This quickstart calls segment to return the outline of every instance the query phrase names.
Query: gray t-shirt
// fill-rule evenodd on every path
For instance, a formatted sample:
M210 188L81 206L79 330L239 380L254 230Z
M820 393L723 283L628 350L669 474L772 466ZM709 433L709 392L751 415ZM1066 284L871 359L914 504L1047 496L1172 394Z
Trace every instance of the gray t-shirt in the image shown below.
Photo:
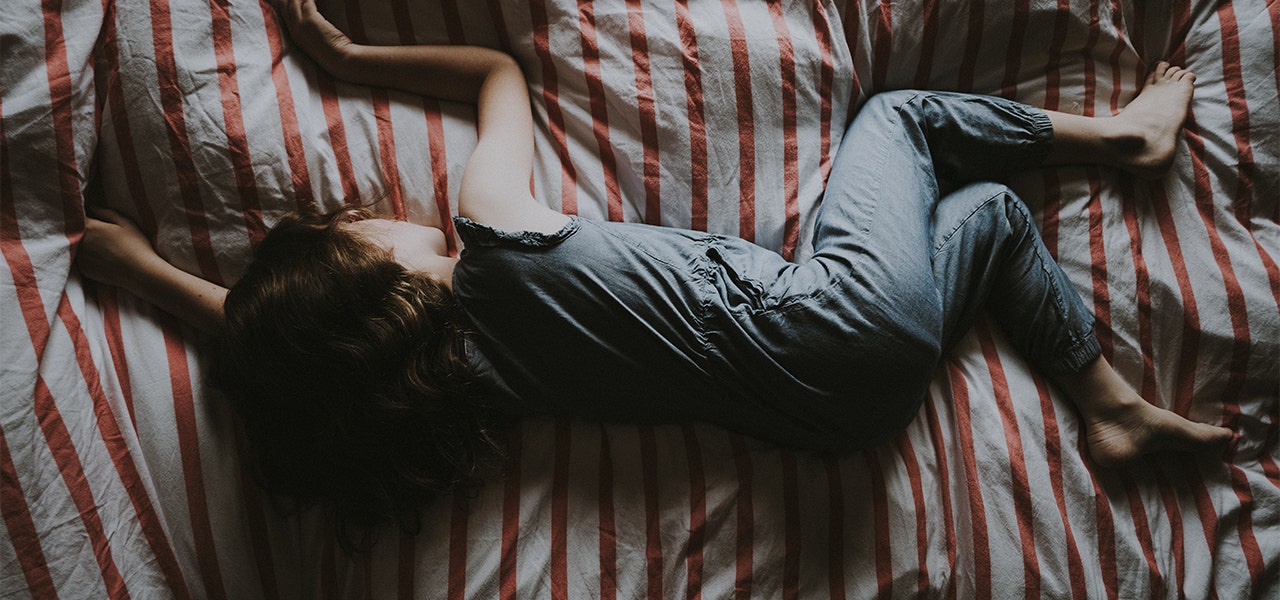
M453 294L471 322L469 349L482 381L518 414L564 414L606 421L656 423L699 420L787 446L840 451L880 442L887 416L896 425L909 421L918 404L894 407L851 402L855 392L885 373L863 358L877 351L860 346L852 329L824 298L839 293L839 284L827 284L821 271L802 269L773 252L737 238L645 225L594 221L575 217L557 233L507 232L462 218L454 219L466 247L454 271Z

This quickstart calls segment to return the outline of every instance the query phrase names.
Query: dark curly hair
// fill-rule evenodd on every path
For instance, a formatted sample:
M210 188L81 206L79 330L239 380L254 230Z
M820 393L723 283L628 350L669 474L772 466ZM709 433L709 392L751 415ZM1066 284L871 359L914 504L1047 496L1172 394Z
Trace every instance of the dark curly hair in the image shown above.
M372 544L377 526L395 523L409 535L418 531L420 507L447 491L479 485L478 467L498 450L495 415L478 392L465 352L463 319L447 287L426 274L406 270L388 253L342 226L369 216L363 209L346 209L323 215L287 216L268 233L243 277L230 289L225 304L226 321L210 382L227 395L243 423L251 472L265 490L293 499L297 508L321 502L333 511L341 544L349 551Z

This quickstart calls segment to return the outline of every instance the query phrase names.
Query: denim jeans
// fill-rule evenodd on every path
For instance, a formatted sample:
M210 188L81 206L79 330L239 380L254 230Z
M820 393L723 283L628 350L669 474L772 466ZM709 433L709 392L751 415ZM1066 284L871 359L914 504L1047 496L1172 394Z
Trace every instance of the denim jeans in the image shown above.
M527 412L559 412L617 421L702 420L785 445L838 452L868 446L890 439L913 418L945 353L988 308L1012 342L1035 366L1050 375L1078 370L1099 355L1092 316L1042 243L1027 209L1006 186L983 182L1041 164L1053 143L1050 121L1043 111L997 98L935 92L904 91L881 94L869 99L843 138L817 218L812 259L799 265L741 239L682 230L576 219L558 233L505 232L460 218L457 227L467 245L454 275L454 292L476 331L475 353L483 378Z
M725 337L716 344L750 388L768 390L767 395L787 399L771 408L791 416L797 428L813 431L817 445L874 444L894 435L912 419L945 352L965 334L981 311L987 308L1020 353L1047 375L1080 370L1100 353L1092 328L1094 319L1043 244L1027 208L1007 187L986 181L1041 164L1051 148L1053 132L1047 115L1036 109L998 98L935 92L897 91L871 97L850 127L839 150L817 219L812 260L794 266L757 252L717 252L734 258L722 264L741 289L756 287L756 310L735 312L731 322L721 321ZM793 393L797 381L815 390L810 396ZM836 390L844 390L845 402L835 401ZM764 361L758 348L770 348Z

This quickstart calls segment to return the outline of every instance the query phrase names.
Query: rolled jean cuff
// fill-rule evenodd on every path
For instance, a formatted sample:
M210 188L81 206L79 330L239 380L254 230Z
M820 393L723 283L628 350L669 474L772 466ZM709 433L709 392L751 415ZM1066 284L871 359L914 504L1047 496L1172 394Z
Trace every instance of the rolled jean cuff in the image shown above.
M1078 372L1091 363L1100 355L1101 347L1096 336L1090 331L1084 338L1076 342L1069 348L1054 359L1047 362L1043 368L1049 376L1059 376Z
M1034 164L1040 165L1048 158L1052 151L1054 144L1054 132L1051 120L1044 111L1034 107L1028 107L1027 114L1031 122L1030 130L1035 141L1036 156Z

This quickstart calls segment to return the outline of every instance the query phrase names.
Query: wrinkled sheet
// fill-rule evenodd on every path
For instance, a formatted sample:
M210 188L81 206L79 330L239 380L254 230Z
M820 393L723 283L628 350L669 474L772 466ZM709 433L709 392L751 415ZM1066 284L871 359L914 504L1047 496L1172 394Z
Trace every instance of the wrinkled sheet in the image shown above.
M990 1L506 0L336 0L324 12L361 42L477 43L511 51L529 77L537 129L534 195L563 212L737 234L800 261L808 254L813 212L845 125L861 101L877 90L914 87L990 93L1077 114L1107 116L1123 110L1153 62L1166 57L1198 72L1192 115L1168 178L1146 183L1104 168L1054 168L1023 174L1011 182L1037 214L1044 237L1096 315L1105 355L1150 402L1240 431L1239 445L1225 457L1160 456L1115 471L1095 468L1081 452L1079 417L1047 380L1031 371L988 323L979 324L939 371L918 419L894 443L838 459L785 451L704 425L630 426L531 419L512 432L507 461L472 498L445 499L425 510L419 536L385 532L372 552L348 558L339 550L322 511L284 516L244 476L228 409L203 384L202 339L177 321L119 291L85 283L70 268L87 203L110 206L136 219L168 260L205 278L233 282L266 229L286 211L323 209L374 197L385 214L446 227L475 130L470 108L332 81L290 45L266 0L13 0L0 5L0 500L0 589L5 597L293 598L298 597L952 597L1275 597L1280 594L1280 269L1280 99L1280 2Z

